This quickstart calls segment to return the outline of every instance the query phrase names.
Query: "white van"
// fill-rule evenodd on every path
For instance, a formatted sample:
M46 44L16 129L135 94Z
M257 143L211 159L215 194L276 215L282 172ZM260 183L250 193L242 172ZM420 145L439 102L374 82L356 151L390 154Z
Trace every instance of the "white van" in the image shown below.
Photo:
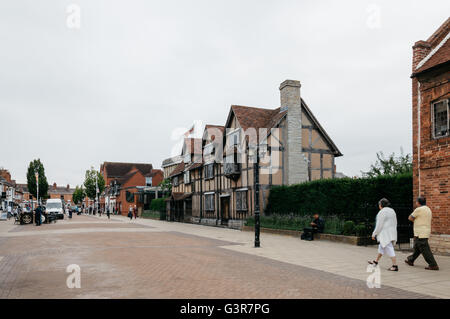
M53 213L57 216L58 219L64 219L64 208L63 203L61 199L48 199L46 203L46 214Z

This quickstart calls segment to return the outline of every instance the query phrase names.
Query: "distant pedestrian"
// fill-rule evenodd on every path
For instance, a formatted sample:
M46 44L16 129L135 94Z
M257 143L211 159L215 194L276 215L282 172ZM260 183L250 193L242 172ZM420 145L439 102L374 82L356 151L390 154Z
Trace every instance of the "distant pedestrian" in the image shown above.
M106 210L106 214L108 218L109 220L110 218L110 208L111 207L107 206Z
M42 208L40 205L35 209L35 218L36 226L40 226L41 224L41 214L43 213Z
M414 223L414 250L412 255L408 256L404 262L411 266L414 266L414 261L422 254L425 260L429 265L429 266L424 269L429 270L439 270L439 268L431 250L428 242L431 232L431 228L432 212L430 208L426 204L426 197L418 197L417 202L419 207L415 209L408 219Z
M8 205L7 210L7 218L10 219L12 215L12 209L10 205Z
M376 266L383 255L386 254L391 258L393 265L387 270L392 271L398 271L398 267L395 254L394 247L397 241L397 220L395 211L390 206L390 202L384 198L379 201L378 205L380 210L376 217L376 226L374 231L372 235L372 239L375 240L375 238L379 242L377 259L368 262L368 263Z
M133 213L134 215L135 220L137 217L137 209L136 205L134 205Z
M133 212L132 214L133 209L131 205L129 208L128 217L130 218L130 222L131 221L133 217Z

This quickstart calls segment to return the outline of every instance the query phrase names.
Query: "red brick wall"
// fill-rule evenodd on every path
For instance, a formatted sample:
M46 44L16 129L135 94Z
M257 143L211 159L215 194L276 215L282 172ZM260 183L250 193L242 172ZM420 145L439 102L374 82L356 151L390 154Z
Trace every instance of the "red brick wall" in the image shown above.
M164 174L163 171L159 170L152 170L156 173L155 174L152 178L152 186L157 186L162 182L164 178Z
M450 171L450 137L446 137L438 139L433 139L432 134L431 103L446 98L450 98L450 71L441 74L437 73L425 75L413 80L413 174L413 186L414 198L420 195L427 197L427 204L433 211L432 234L450 234L450 193L449 195L450 187L449 181ZM420 96L420 151L418 148L418 106ZM418 89L418 80L420 83L420 89Z
M136 195L132 203L127 202L126 197L126 191L132 192L134 193L138 190L134 187L137 186L145 186L145 178L140 171L136 171L138 172L132 176L125 184L121 186L122 190L121 189L120 194L118 197L117 202L121 202L122 204L122 208L120 214L126 216L128 213L130 205L134 207L135 204L139 209L140 205L137 202L138 199Z

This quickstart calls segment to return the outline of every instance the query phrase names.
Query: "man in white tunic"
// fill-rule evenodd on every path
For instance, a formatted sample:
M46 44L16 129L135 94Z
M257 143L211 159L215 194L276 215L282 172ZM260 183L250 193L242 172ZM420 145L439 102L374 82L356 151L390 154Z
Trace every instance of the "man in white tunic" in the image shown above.
M398 271L398 267L395 254L394 247L396 243L397 239L397 223L396 214L394 210L390 207L390 202L384 198L379 201L379 211L376 217L376 226L372 236L373 241L376 238L379 243L378 252L377 258L373 261L369 261L370 264L377 265L382 256L386 254L391 258L393 265L387 270L394 271Z

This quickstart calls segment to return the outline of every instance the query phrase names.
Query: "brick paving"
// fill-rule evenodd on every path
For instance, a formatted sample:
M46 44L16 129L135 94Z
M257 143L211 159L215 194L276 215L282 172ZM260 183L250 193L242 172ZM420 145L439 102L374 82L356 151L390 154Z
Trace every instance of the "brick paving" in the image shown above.
M323 271L237 251L232 248L243 245L233 241L195 235L173 230L154 229L150 232L148 226L123 220L113 223L104 219L82 216L74 216L73 223L63 221L43 227L21 226L0 229L0 236L6 231L9 237L0 237L0 269L0 298L430 298L430 296L387 286L369 289L364 281L346 277ZM77 263L81 268L81 289L68 289L66 285L66 266ZM83 228L93 228L96 232L83 232ZM65 229L72 232L61 233Z

